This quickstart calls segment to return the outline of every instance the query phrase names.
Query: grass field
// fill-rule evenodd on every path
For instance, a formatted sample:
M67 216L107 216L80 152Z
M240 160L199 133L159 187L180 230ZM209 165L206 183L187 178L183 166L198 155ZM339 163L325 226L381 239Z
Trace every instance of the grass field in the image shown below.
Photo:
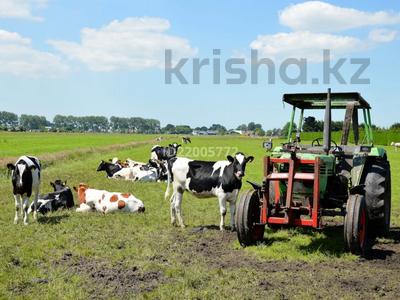
M169 203L163 199L166 183L133 183L106 179L104 173L95 173L99 160L115 157L147 161L151 146L155 144L153 136L123 135L35 134L1 133L0 155L8 157L30 154L46 157L53 153L80 148L101 147L117 143L124 144L136 140L142 144L122 146L117 149L101 148L49 164L42 172L42 192L50 191L49 181L59 178L68 181L70 187L84 181L94 188L133 193L145 203L147 213L139 215L118 214L104 216L96 213L82 215L72 211L61 211L40 217L38 222L31 221L29 226L13 225L14 209L10 179L6 178L5 169L0 176L0 223L1 227L0 248L0 299L85 299L89 298L176 299L267 299L358 298L398 298L400 294L400 207L399 194L400 154L387 147L392 167L392 230L390 238L380 240L369 259L362 259L343 252L342 227L327 228L321 232L298 229L266 230L264 244L242 249L236 240L236 233L217 231L219 219L218 202L214 199L196 199L188 194L184 194L183 213L187 229L172 228L169 223ZM262 179L262 158L265 153L261 146L262 139L238 137L194 137L192 145L184 146L179 155L208 160L221 159L238 150L257 158L246 169L246 179L258 182ZM163 144L177 140L170 136ZM242 189L250 188L247 182Z
M62 151L79 149L125 143L132 141L141 141L151 139L152 135L106 134L71 133L20 133L17 133L0 131L0 157L10 157L19 155L25 151L37 155Z

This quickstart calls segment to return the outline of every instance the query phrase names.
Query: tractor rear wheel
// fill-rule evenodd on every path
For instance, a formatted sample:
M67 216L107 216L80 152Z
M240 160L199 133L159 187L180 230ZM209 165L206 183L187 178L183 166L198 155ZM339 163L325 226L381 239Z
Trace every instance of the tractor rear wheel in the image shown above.
M388 161L383 161L381 162L376 162L369 167L365 182L365 195L368 214L370 221L370 225L372 238L379 236L384 236L389 233L390 225L391 201L391 180L390 165Z
M260 215L261 211L260 204L260 197L257 190L247 190L240 197L236 214L236 218L237 234L239 242L242 246L247 246L255 244L263 240L265 225L258 225L254 224L260 222Z
M347 202L345 219L344 220L344 236L345 248L354 254L364 254L367 250L369 245L368 240L368 218L365 200L365 196L356 194L358 195L350 195L350 196Z

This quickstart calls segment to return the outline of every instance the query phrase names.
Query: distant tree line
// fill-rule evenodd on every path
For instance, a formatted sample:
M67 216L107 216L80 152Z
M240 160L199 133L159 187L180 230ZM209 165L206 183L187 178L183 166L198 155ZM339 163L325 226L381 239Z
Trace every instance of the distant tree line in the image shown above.
M265 131L260 123L251 122L239 125L235 130L231 129L229 130L224 126L220 124L212 124L210 127L204 126L192 128L190 125L178 125L168 124L162 128L159 120L136 117L129 118L113 116L109 118L102 116L76 116L56 115L50 123L44 116L22 114L19 116L13 112L0 111L0 130L19 131L50 131L73 132L106 132L154 134L158 133L173 134L191 134L193 131L210 132L221 135L226 134L238 133L255 136L275 136L284 137L288 135L289 123L287 123L281 128L274 128ZM303 119L302 132L322 132L324 123L320 120L316 120L315 117L310 116ZM343 126L343 121L332 121L332 132L341 131ZM395 123L388 128L391 130L400 131L400 123ZM386 129L372 125L373 129L378 130L384 130ZM297 129L297 126L295 123L292 129L294 133ZM365 127L361 123L360 128Z
M160 133L160 121L153 119L146 119L137 117L129 118L122 118L113 116L109 119L103 116L74 116L56 115L51 123L43 116L22 114L19 118L16 114L10 112L0 111L0 130L21 131L50 131L73 132L108 132L131 133Z
M250 121L247 125L245 124L239 125L237 128L237 130L239 130L243 132L247 132L252 133L257 136L264 136L266 133L262 127L262 125L257 123L251 122Z
M200 127L192 128L188 125L176 125L168 124L162 128L159 120L136 117L129 118L113 116L109 118L102 116L88 116L56 115L50 123L44 116L32 115L28 115L24 114L19 117L14 113L2 111L0 114L0 130L21 131L33 131L88 132L106 132L129 133L136 133L153 134L157 133L174 134L191 134L193 130L202 131L211 131L217 134L225 134L233 132L233 130L227 130L222 124L213 124L209 127L204 126ZM253 130L258 135L264 135L261 125L252 122L246 125L246 130Z
M324 122L321 120L316 120L315 117L310 116L304 118L302 128L302 132L323 132ZM271 129L266 131L266 136L273 136L286 137L288 133L290 124L288 121L282 128L277 128ZM331 128L332 132L341 132L343 128L343 121L331 121ZM388 128L390 130L400 130L400 123L395 123ZM372 125L373 130L387 130L387 129L379 127L373 124ZM295 122L293 125L292 132L297 132L297 125ZM363 123L359 124L360 129L364 128L364 124Z

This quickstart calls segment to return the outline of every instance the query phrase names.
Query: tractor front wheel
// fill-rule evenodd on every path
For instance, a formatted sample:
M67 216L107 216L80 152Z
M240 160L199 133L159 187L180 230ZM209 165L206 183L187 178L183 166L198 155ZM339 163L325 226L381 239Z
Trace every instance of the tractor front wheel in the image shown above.
M243 246L247 246L255 244L263 240L265 225L255 224L260 222L261 205L260 198L258 191L254 190L248 190L243 193L240 197L236 214L236 218L237 234L239 242Z
M390 225L391 203L391 180L390 165L388 161L383 161L381 162L377 162L371 165L368 170L365 181L365 194L368 213L370 221L372 238L379 236L384 236L389 233Z
M358 195L350 195L350 196L347 202L345 219L344 220L344 236L345 246L347 250L354 254L362 254L366 253L369 245L368 240L368 218L366 205L365 200L365 196L356 194Z

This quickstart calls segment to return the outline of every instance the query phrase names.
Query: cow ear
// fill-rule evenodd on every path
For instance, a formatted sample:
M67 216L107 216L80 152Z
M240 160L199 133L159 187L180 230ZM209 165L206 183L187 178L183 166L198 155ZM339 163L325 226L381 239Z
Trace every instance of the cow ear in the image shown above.
M233 163L234 162L234 158L230 155L228 155L227 158L229 162Z
M177 147L177 149L183 145L180 144L178 145L177 145L176 149Z
M50 181L50 185L54 188L55 188L55 183L51 182Z
M246 158L246 162L252 162L254 159L254 157L252 156L250 156Z
M15 165L11 163L9 163L8 162L7 167L11 172L11 170L15 170Z

